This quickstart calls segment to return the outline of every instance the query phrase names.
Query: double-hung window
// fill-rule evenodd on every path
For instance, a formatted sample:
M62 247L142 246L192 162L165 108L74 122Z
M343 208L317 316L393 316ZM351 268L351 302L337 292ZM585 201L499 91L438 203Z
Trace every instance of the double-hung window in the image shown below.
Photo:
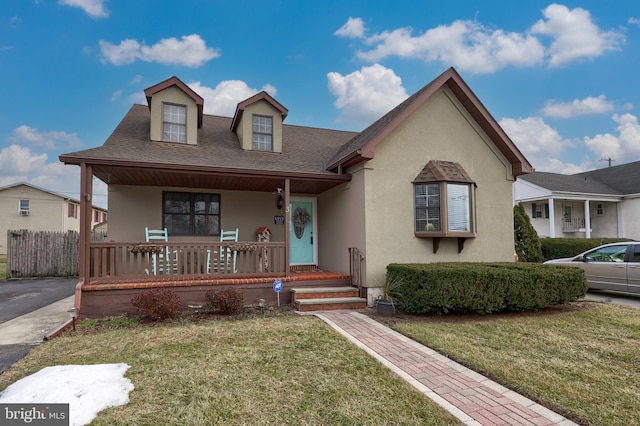
M215 236L220 234L220 194L180 192L163 192L163 227L167 228L169 235Z
M254 115L252 123L252 148L256 150L273 151L273 117Z
M439 161L430 161L414 181L415 207L415 235L421 237L470 237L475 236L475 184L458 163Z
M30 200L26 199L21 199L19 202L19 214L22 215L29 215L30 211Z
M77 218L78 216L78 208L79 206L77 204L70 202L68 204L68 217L73 218Z
M186 142L186 106L171 104L163 104L163 140L167 141L182 142Z

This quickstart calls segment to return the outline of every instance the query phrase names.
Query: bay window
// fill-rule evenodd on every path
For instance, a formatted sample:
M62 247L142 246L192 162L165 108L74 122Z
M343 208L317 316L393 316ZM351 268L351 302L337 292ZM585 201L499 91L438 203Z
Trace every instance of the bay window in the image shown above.
M475 213L475 184L459 164L451 162L433 160L429 162L413 182L415 198L415 233L417 237L456 237L463 238L474 237L476 232Z

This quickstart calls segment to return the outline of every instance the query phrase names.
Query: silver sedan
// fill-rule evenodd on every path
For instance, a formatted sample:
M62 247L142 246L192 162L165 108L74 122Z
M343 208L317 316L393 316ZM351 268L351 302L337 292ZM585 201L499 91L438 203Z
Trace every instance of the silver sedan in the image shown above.
M590 289L611 290L640 294L640 242L624 242L603 245L592 249L571 258L554 259L543 263L548 264L557 264L578 267L584 270Z

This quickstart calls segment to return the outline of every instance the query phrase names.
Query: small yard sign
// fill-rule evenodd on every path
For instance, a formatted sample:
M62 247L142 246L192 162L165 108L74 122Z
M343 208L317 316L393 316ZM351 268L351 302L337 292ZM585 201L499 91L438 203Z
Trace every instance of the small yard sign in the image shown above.
M273 284L273 290L276 292L277 296L278 303L278 307L280 307L280 301L279 294L283 287L282 281L280 279L276 279Z

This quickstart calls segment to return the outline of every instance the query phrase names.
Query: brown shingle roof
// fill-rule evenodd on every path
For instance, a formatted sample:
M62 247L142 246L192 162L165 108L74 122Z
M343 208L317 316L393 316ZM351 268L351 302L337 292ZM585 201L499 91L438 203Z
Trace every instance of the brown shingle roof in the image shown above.
M423 169L413 181L415 183L445 182L475 183L469 176L459 163L439 160L432 160L427 163Z
M150 120L149 109L142 105L134 105L107 140L103 146L87 150L62 155L60 160L70 164L78 164L84 161L91 162L100 160L185 166L258 170L288 173L309 173L335 176L334 172L327 171L325 165L331 156L340 146L353 137L355 133L351 132L287 125L283 125L283 153L278 153L243 150L235 133L230 130L232 118L208 115L204 115L202 128L198 129L198 145L190 145L178 143L151 141L149 136Z

